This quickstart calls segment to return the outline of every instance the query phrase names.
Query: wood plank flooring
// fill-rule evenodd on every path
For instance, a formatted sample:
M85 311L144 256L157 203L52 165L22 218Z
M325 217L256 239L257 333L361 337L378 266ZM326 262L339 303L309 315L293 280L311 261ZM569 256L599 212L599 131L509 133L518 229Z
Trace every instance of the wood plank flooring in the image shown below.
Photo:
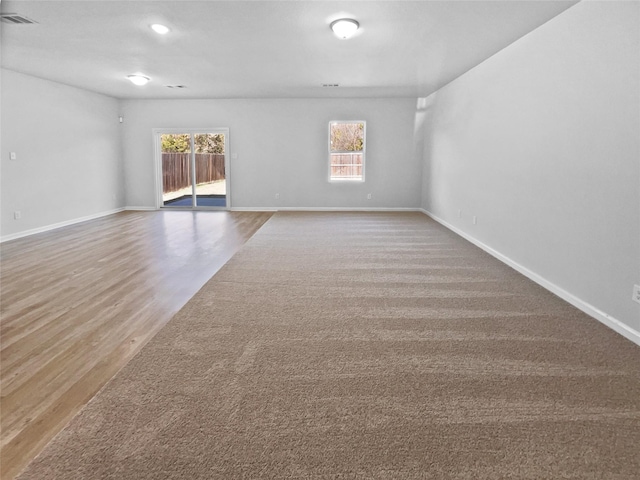
M13 479L70 420L142 347L195 293L273 214L266 212L223 212L160 211L156 212L126 212L5 243L0 246L1 299L0 310L1 369L0 380L1 404L0 477L5 480Z

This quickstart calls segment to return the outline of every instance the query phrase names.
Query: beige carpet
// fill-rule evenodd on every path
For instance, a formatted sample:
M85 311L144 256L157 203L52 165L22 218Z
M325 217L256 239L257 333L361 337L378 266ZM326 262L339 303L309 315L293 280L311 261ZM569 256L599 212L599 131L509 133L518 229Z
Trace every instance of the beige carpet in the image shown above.
M173 320L113 379L27 469L19 479L211 479L296 478L321 479L504 479L640 479L640 348L585 315L419 213L278 213L213 277Z

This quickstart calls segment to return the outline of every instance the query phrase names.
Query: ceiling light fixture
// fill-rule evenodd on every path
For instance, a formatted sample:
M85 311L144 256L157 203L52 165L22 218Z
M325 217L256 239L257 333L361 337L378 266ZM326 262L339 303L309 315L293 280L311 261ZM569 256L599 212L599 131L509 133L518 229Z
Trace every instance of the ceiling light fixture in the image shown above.
M330 27L336 35L340 38L345 39L349 38L357 31L359 27L359 23L353 19L343 18L333 21L330 25Z
M169 28L164 25L160 24L154 24L150 26L155 32L161 35L163 35L167 34L170 30Z
M134 84L139 86L143 86L144 85L150 81L150 78L141 74L131 74L133 75L128 75L127 78Z

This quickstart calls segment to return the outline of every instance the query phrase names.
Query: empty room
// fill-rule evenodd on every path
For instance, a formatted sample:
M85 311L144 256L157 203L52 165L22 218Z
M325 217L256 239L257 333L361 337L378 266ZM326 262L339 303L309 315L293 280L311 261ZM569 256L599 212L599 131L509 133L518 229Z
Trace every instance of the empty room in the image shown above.
M376 1L4 0L0 5L0 477L4 479L236 479L243 478L366 479L638 479L640 472L640 3L636 1Z

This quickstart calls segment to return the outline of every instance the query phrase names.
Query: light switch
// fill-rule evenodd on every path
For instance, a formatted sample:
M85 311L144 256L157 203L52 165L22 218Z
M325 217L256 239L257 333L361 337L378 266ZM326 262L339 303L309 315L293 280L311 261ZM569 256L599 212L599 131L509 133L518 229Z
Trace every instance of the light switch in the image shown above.
M10 152L10 159L13 160L17 160L17 157L16 152Z

